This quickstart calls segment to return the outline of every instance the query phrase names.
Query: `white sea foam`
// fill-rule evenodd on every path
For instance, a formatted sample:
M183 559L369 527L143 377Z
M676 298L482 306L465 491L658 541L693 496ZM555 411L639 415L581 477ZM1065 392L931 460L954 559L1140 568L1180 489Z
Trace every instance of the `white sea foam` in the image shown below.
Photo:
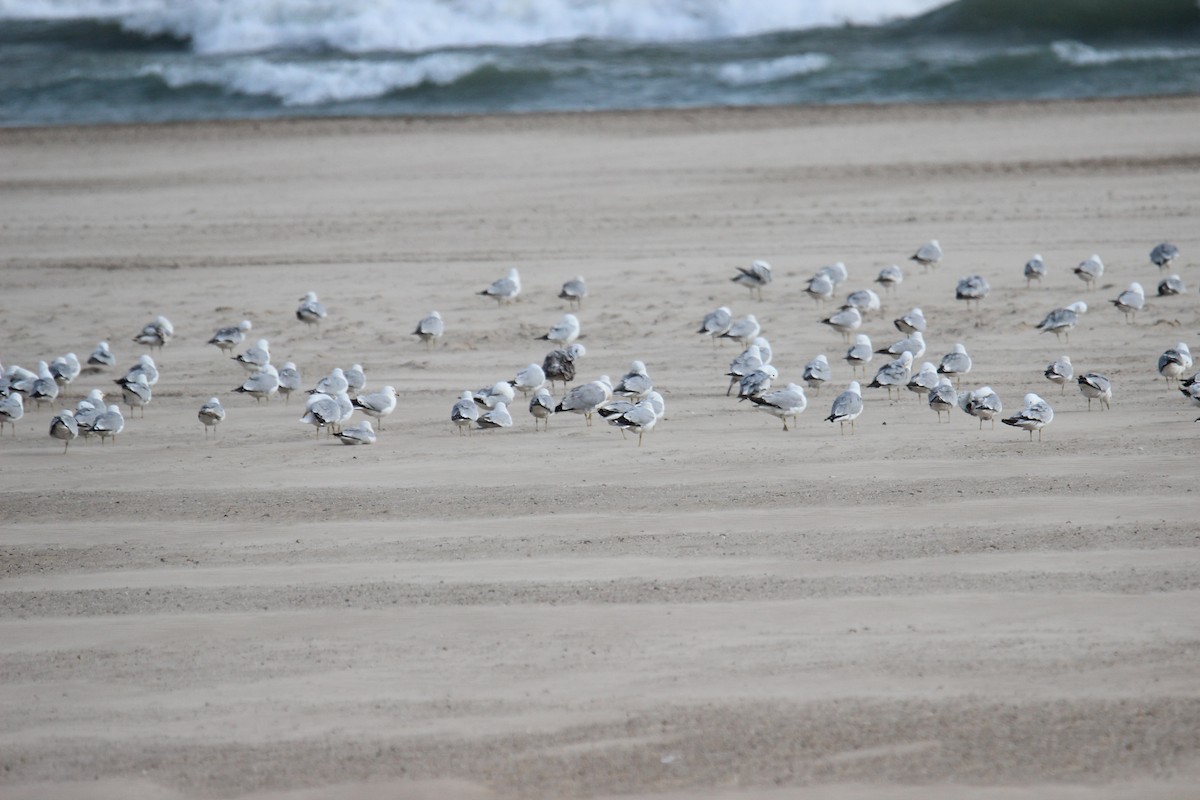
M686 41L757 35L772 32L849 24L870 25L920 14L942 4L945 0L812 0L802 3L773 2L749 3L733 0L433 0L120 0L0 0L0 18L118 18L126 28L148 35L166 34L191 41L195 51L206 54L253 52L276 49L330 49L358 53L376 51L420 52L434 49L488 45L523 45L587 38L645 41Z
M159 75L168 86L175 89L199 85L213 85L244 95L276 97L288 106L307 106L380 97L392 91L416 87L423 84L448 85L491 62L487 57L450 53L440 53L402 61L339 60L297 63L280 63L258 57L218 63L151 64L140 72L144 75Z
M1101 66L1128 61L1176 60L1200 58L1200 49L1192 48L1126 48L1107 50L1100 50L1076 41L1065 40L1052 43L1051 48L1055 56L1062 62L1079 67Z
M735 62L723 65L718 71L717 76L720 81L730 86L740 86L767 83L821 71L829 66L832 60L829 56L819 53L805 53L768 60Z

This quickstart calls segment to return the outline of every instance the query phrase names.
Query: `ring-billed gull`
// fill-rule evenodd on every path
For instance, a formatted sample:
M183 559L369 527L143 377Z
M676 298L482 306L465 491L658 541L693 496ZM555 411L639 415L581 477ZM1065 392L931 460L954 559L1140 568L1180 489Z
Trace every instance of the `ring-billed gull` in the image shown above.
M479 292L480 295L490 297L496 300L498 304L510 303L517 298L521 290L521 283L519 273L516 268L511 268L507 276L496 280L487 288Z
M1076 378L1081 392L1088 400L1088 410L1091 411L1091 401L1094 399L1098 400L1102 411L1111 407L1112 385L1108 377L1098 373L1087 373Z
M507 382L515 389L521 391L523 397L531 392L535 392L546 383L546 373L537 363L531 363L516 374L515 378Z
M383 418L394 412L397 406L397 397L395 387L388 385L377 391L352 398L352 404L355 408L360 410L365 414L378 420L380 429L383 430Z
M1029 432L1031 442L1035 429L1038 434L1038 441L1042 439L1042 428L1049 424L1053 420L1054 412L1050 405L1035 393L1027 393L1024 398L1024 407L1012 416L1001 419L1004 424L1020 428Z
M547 333L537 338L541 340L546 340L562 346L568 346L580 336L580 322L574 314L567 313L556 323L550 329Z
M1186 285L1179 275L1172 274L1160 281L1157 286L1157 293L1159 297L1172 296L1187 293Z
M561 299L567 300L570 306L576 308L581 308L583 299L588 295L588 289L583 276L576 276L576 277L564 283L558 296Z
M203 430L206 437L209 429L211 427L215 438L217 434L217 426L225 419L226 413L218 397L212 397L200 406L198 413L198 419L203 425Z
M125 422L118 405L110 404L105 411L94 419L90 429L93 434L100 436L103 445L111 437L116 438L123 430Z
M910 378L913 359L911 352L904 351L898 357L879 368L868 388L886 388L891 400L893 387L898 388L906 385Z
M659 418L651 402L647 399L643 399L624 412L607 420L612 425L623 431L628 430L638 433L638 447L642 445L644 434L655 426Z
M460 436L465 428L470 434L472 423L479 417L479 406L475 403L472 391L464 390L451 409L450 419L456 426Z
M763 364L771 363L773 355L773 350L768 340L765 337L759 336L752 340L750 344L759 347L759 355Z
M727 391L727 397L731 394L733 386L749 373L760 368L764 363L761 356L760 348L756 344L751 344L731 361L727 375L731 379Z
M49 436L64 441L64 453L66 453L71 441L78 437L79 431L78 425L71 409L64 409L57 412L51 419L49 430Z
M819 305L832 298L835 287L833 282L828 275L818 273L809 279L804 291Z
M697 333L710 336L715 346L717 338L728 331L733 321L732 313L729 307L722 306L706 314L702 321Z
M982 422L986 420L991 422L993 430L995 417L1001 413L1003 408L1000 398L990 386L983 386L978 389L959 394L959 407L966 413L979 419L979 428L982 429Z
M345 445L368 445L376 443L376 435L369 420L364 420L354 426L347 427L333 434Z
M1094 288L1095 283L1102 275L1104 271L1104 265L1098 254L1093 254L1078 265L1073 271L1086 285L1089 289Z
M834 400L831 407L831 412L826 421L839 423L841 433L844 435L844 424L850 422L853 434L855 430L855 421L862 412L864 407L859 382L851 381L846 391L839 394Z
M1087 313L1088 307L1084 301L1076 301L1068 306L1050 311L1036 327L1042 332L1053 332L1060 341L1064 335L1069 344L1069 331L1077 325L1081 314Z
M342 416L342 410L337 400L333 397L324 393L316 393L308 396L304 415L300 418L300 422L313 425L318 435L323 428L337 426Z
M419 321L413 333L420 338L422 342L431 347L433 346L435 340L441 337L444 332L444 323L440 313L436 310L431 310L429 314Z
M1145 297L1143 287L1137 282L1132 282L1126 290L1120 293L1118 297L1110 302L1125 315L1125 322L1136 321L1136 313L1144 307Z
M5 423L9 424L13 436L15 436L15 423L23 417L24 413L24 407L22 395L18 393L13 393L6 396L0 397L0 435L2 435L3 427Z
M347 382L347 393L353 397L366 388L367 379L361 364L355 363L349 368L344 370L343 374Z
M576 342L567 347L554 350L547 354L542 363L542 369L552 388L555 381L562 382L564 385L574 380L576 373L576 362L586 354L586 348L580 343Z
M242 320L238 325L221 328L215 331L213 335L207 343L215 346L224 353L227 353L245 340L246 333L251 330L252 324L250 320Z
M871 312L879 311L881 308L881 301L879 296L873 291L869 289L863 289L852 292L848 295L844 304L856 307L864 317Z
M828 278L836 288L848 280L848 270L846 266L843 262L835 262L834 264L828 265L820 268L816 273L817 276L824 276Z
M115 357L111 351L107 341L100 341L93 352L89 355L87 363L90 365L101 366L113 366L116 361Z
M352 417L355 410L351 399L346 392L341 392L334 396L334 401L338 404L339 414L337 421L331 431L335 433L341 430Z
M874 353L872 342L867 334L856 334L855 343L848 349L844 358L852 368L852 374L856 373L858 369L862 367L864 378L866 373L866 366L873 358Z
M1026 280L1027 288L1029 288L1033 280L1041 281L1044 277L1046 273L1046 268L1043 257L1039 254L1035 254L1024 264L1023 274Z
M151 322L144 326L140 333L133 338L133 342L153 348L162 349L174 335L174 327L166 317L159 315Z
M761 327L754 314L747 314L746 316L731 324L728 330L721 334L721 338L730 338L738 341L745 348L761 331Z
M603 375L597 380L574 387L568 392L555 408L556 413L567 411L582 414L588 426L592 425L592 416L598 407L612 398L612 385L608 375Z
M759 301L763 299L762 289L772 281L772 271L768 262L760 260L754 260L749 267L738 267L738 274L730 280L748 288L752 297L757 293Z
M818 396L822 385L832 380L832 371L825 354L818 354L815 358L808 362L803 369L802 378L810 389L815 389Z
M27 399L34 401L39 409L43 402L53 405L59 394L59 385L50 371L48 365L44 360L39 363L37 376L32 383L27 393Z
M943 256L943 252L937 239L933 239L919 248L909 259L918 263L923 267L935 266L939 263Z
M1043 373L1047 380L1057 384L1062 388L1060 394L1065 395L1065 386L1074 376L1073 366L1068 355L1064 355L1047 365Z
M654 386L643 361L638 360L631 362L629 371L624 375L613 388L613 394L632 399L636 401L644 397Z
M332 397L338 393L348 391L349 387L349 382L346 377L344 371L338 367L334 367L328 374L320 379L314 388L308 391L309 395L320 394L326 394Z
M838 311L821 321L841 333L845 341L849 341L850 335L862 325L862 316L860 311L852 306L842 306Z
M291 392L300 391L302 386L302 377L294 362L286 361L282 368L278 370L278 390L285 398L285 405L289 401Z
M895 292L903 281L903 271L899 265L890 265L882 268L874 281L882 286L886 294L888 291Z
M923 333L927 330L927 321L921 308L915 306L909 312L894 320L895 327L904 334Z
M914 359L922 357L926 350L926 344L923 335L920 331L915 331L905 338L892 343L886 347L876 350L876 353L896 357L905 352L911 353Z
M922 400L920 395L927 394L940 383L940 378L934 365L930 362L923 362L919 371L906 383L906 388L918 395L918 401Z
M950 423L950 413L956 406L958 402L958 394L948 378L940 377L936 386L929 390L928 401L929 408L936 412L940 424L942 412L946 412L946 421Z
M499 402L503 402L507 405L513 401L515 394L513 387L508 381L500 381L489 387L483 387L476 391L473 396L476 403L483 409L492 409Z
M661 394L656 390L651 390L643 400L650 403L660 422L665 418L665 401Z
M1161 269L1167 268L1180 254L1179 248L1173 244L1166 241L1155 246L1150 253L1150 258L1151 262Z
M269 342L265 339L259 339L255 345L250 347L244 352L232 358L249 372L254 373L270 362Z
M86 397L77 403L74 416L80 432L85 438L90 437L92 424L106 409L103 392L98 389L92 389Z
M951 352L943 356L937 370L939 374L954 377L956 385L960 385L961 376L969 373L973 365L970 357L963 343L956 343Z
M278 372L273 365L267 364L260 369L248 376L242 384L230 391L237 393L251 395L255 399L257 405L263 398L270 402L270 396L279 390Z
M131 417L134 407L142 409L140 416L144 417L144 407L152 401L152 391L144 374L138 373L133 380L123 379L117 382L121 387L122 394L126 405L130 406Z
M783 430L788 432L787 418L791 417L794 423L798 423L798 415L806 409L807 401L803 388L794 383L789 383L785 388L770 391L750 399L757 410L764 411L780 418L783 423Z
M1186 400L1195 405L1200 406L1200 382L1194 378L1181 382L1179 390Z
M955 293L956 299L966 301L969 309L971 301L975 301L977 310L982 299L986 298L990 291L990 286L984 277L980 275L972 275L961 278L957 283Z
M82 372L82 366L74 352L70 352L55 358L49 365L49 369L52 376L61 388L71 383Z
M549 419L554 413L554 400L547 388L543 387L538 389L530 400L528 408L535 421L535 431L538 430L539 419L545 422L544 430L548 430L548 425Z
M1184 342L1179 342L1172 348L1167 349L1159 356L1157 366L1159 374L1163 376L1169 386L1173 379L1178 385L1180 376L1192 367L1193 361L1188 345Z
M324 304L320 302L315 292L309 291L300 300L300 304L296 310L296 318L307 325L317 325L327 317L327 311Z
M508 428L513 426L513 421L507 407L507 403L503 401L498 401L494 407L481 414L476 421L476 425L482 429Z
M739 391L738 396L739 402L761 395L769 389L773 380L778 377L778 370L773 365L765 365L743 377L739 384Z

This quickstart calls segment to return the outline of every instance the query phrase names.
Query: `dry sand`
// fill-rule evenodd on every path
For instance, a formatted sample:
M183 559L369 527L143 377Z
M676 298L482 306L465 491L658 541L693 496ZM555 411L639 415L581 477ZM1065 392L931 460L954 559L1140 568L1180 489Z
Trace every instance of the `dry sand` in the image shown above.
M176 323L152 404L114 444L62 446L46 435L49 410L32 410L0 444L0 797L492 798L496 797L785 798L892 798L1193 797L1200 774L1200 540L1197 521L1197 414L1154 371L1159 352L1200 332L1200 99L1062 104L722 111L408 121L326 121L0 131L2 361L26 365L109 338L124 368L140 353L129 337L160 312ZM886 263L905 263L907 281L864 328L880 346L899 337L889 320L916 304L930 317L930 361L962 340L976 359L969 385L992 384L1011 410L1028 390L1042 393L1058 412L1040 444L1001 424L993 430L958 412L943 426L911 393L893 402L873 389L854 437L822 421L835 390L814 394L793 432L725 396L724 372L737 346L714 347L693 329L718 304L759 316L785 382L819 351L829 354L838 388L850 379L841 340L802 291L805 276L837 259L862 289ZM668 418L638 447L611 428L562 414L541 434L518 403L514 430L456 437L447 419L457 392L505 379L549 349L536 340L564 311L557 288L576 273L587 276L585 379L644 360L668 404ZM401 403L373 448L345 448L298 423L299 403L260 405L229 392L245 373L204 341L215 328L245 318L311 381L334 366L362 362L373 386L397 385ZM1040 370L1066 351L1078 369L1106 372L1116 386L1111 412L1090 411L1074 387L1062 398ZM1164 238L1180 244L1188 296L1158 300L1148 250ZM1033 329L1045 312L1084 296L1092 308L1066 346ZM728 279L754 257L771 261L777 278L760 304ZM516 264L526 284L520 303L500 308L475 293ZM330 306L330 320L318 336L293 318L298 297L311 288ZM995 287L977 314L952 298L958 276L981 272ZM1133 326L1107 303L1133 279L1152 295ZM205 440L195 410L214 393L229 409L217 441ZM448 335L429 352L409 332L431 308L445 315ZM903 258L935 236L947 251L941 268L924 273ZM1070 268L1095 251L1109 268L1090 294ZM1037 250L1051 267L1043 286L1025 289L1020 267ZM68 394L111 385L112 372L81 376Z

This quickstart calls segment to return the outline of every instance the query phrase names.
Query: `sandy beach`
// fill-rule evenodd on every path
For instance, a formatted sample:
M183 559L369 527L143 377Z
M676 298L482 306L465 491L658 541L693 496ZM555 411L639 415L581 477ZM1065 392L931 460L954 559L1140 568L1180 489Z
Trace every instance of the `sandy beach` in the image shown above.
M1158 355L1179 341L1200 345L1200 98L1123 101L860 108L794 108L400 120L328 120L0 130L0 363L27 366L109 340L118 366L82 375L65 390L69 404L118 377L145 351L130 339L158 313L175 323L152 402L113 443L62 443L46 435L52 410L31 407L0 445L0 796L7 798L750 798L1184 798L1200 783L1200 541L1196 409L1156 373ZM837 299L899 262L906 280L861 327L879 347L901 338L891 320L916 305L928 316L928 362L964 342L975 362L962 387L993 386L1010 412L1037 391L1057 412L1041 438L955 412L944 425L915 394L869 389L853 436L822 420L851 377L842 340L803 289L810 274L836 260L850 268ZM536 339L569 309L556 293L574 275L587 277L581 379L620 375L642 359L668 407L641 447L605 424L562 413L538 433L518 393L512 429L457 436L448 415L458 393L509 378L552 348ZM205 340L245 317L271 345L272 362L295 361L309 386L333 367L362 363L372 388L395 385L400 403L372 447L346 447L300 423L301 398L260 404L230 392L247 374ZM835 374L791 429L725 395L727 365L741 348L696 334L701 317L721 304L760 320L783 385L824 352ZM1062 353L1115 385L1110 412L1043 379L1044 366ZM1187 295L1159 299L1149 250L1164 239L1179 244ZM1081 298L1091 307L1066 344L1034 329L1046 312ZM771 262L775 278L760 302L729 279L755 258ZM516 266L525 286L517 303L501 306L477 293ZM1132 325L1108 302L1134 280L1146 287L1147 305ZM978 311L953 298L957 279L981 273L993 287ZM295 320L297 299L312 289L330 309L319 331ZM446 318L446 336L430 349L410 333L431 308ZM195 412L213 394L229 413L214 442ZM906 258L931 237L946 250L940 266L925 271ZM1092 252L1108 267L1093 292L1071 270ZM1043 283L1026 289L1021 265L1039 251L1049 267Z

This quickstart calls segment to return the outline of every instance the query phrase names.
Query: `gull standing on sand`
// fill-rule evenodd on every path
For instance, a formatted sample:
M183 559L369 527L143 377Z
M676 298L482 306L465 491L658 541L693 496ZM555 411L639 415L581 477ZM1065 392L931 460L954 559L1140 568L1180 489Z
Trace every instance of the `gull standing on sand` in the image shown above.
M285 405L289 401L291 392L300 391L302 384L302 377L300 373L293 362L287 361L278 372L278 392L285 397Z
M300 300L300 304L295 312L298 320L308 325L317 325L327 318L327 311L323 303L319 301L316 292L308 291Z
M770 388L772 381L778 377L778 370L771 365L764 365L758 369L748 374L740 381L738 397L739 402L762 395Z
M92 389L86 397L78 402L74 414L80 432L86 438L91 435L91 426L94 422L106 409L103 392L98 389Z
M1002 412L1003 408L1000 398L990 386L983 386L978 389L958 395L959 405L964 412L979 419L979 428L982 429L982 422L986 420L991 422L994 430L994 418Z
M376 435L369 420L364 420L357 425L348 427L333 434L345 445L368 445L376 443Z
M1073 366L1068 355L1064 355L1047 365L1043 373L1046 379L1062 387L1060 394L1065 395L1065 386L1074 376Z
M721 334L721 338L730 338L736 340L744 347L749 345L761 332L761 328L754 314L749 314L730 325L728 330Z
M543 386L535 392L529 403L529 411L535 420L535 431L537 431L539 420L545 420L545 430L548 430L548 425L549 419L554 413L554 401L548 389Z
M1200 406L1200 381L1194 379L1182 382L1179 390L1184 397L1186 399L1194 405Z
M881 310L881 301L879 296L873 291L869 289L863 289L850 293L847 297L844 305L854 306L859 309L860 313L865 317L868 313Z
M110 404L104 412L95 418L90 428L92 433L101 437L102 445L110 436L114 438L123 431L125 421L118 405Z
M1087 312L1088 308L1085 302L1077 301L1067 306L1051 311L1046 316L1036 327L1041 332L1053 332L1060 341L1063 335L1069 344L1069 331L1075 327L1079 320L1079 316Z
M832 403L831 412L826 421L839 423L841 432L844 436L844 426L847 421L851 424L852 435L855 431L855 421L862 412L864 408L860 385L857 381L851 381L846 391L838 395Z
M1084 281L1088 289L1094 288L1096 282L1102 275L1104 271L1104 265L1100 258L1097 254L1093 254L1078 265L1073 271L1080 279Z
M588 289L583 276L576 276L576 277L564 283L558 296L560 299L564 299L568 301L570 307L575 308L581 308L583 299L588 295Z
M349 382L346 377L344 371L338 367L334 367L330 373L319 380L315 387L307 392L309 395L322 394L332 396L349 390Z
M319 435L322 428L336 426L342 417L342 410L337 400L325 393L314 393L307 398L305 414L300 418L300 422L313 425Z
M827 324L842 334L844 340L848 342L850 335L862 325L862 316L860 311L853 306L842 306L838 311L826 318L821 320L822 324Z
M1180 253L1179 248L1173 244L1166 241L1155 246L1150 253L1150 261L1160 269L1164 269L1168 267L1172 261L1179 257Z
M63 409L56 413L51 419L49 430L49 436L64 441L64 454L68 451L70 442L79 436L79 428L71 410Z
M27 393L27 399L34 401L39 409L43 402L47 402L53 405L59 394L59 386L45 361L40 361L37 376L32 383Z
M928 392L928 406L938 414L938 422L941 423L941 413L946 412L946 421L950 422L950 413L958 402L958 394L948 378L940 377L937 384Z
M15 423L23 417L24 413L24 407L22 395L18 393L13 393L6 396L0 397L0 435L2 435L4 423L9 424L13 436L15 436Z
M943 357L937 369L939 375L953 376L956 384L960 386L961 376L969 373L973 365L970 357L963 343L955 343L952 351Z
M927 321L920 307L914 307L909 312L894 320L894 326L903 334L924 333L927 329Z
M918 395L918 401L923 393L926 395L940 383L940 377L936 369L931 362L923 362L919 372L910 379L905 387Z
M729 371L725 374L731 379L727 391L727 397L731 394L733 386L739 382L746 375L760 368L764 363L760 349L756 344L751 344L730 362Z
M174 335L174 327L166 317L159 315L151 322L144 326L141 332L133 338L134 343L145 345L152 349L156 347L160 350L165 346Z
M802 387L794 383L789 383L785 388L771 391L749 398L754 405L756 410L764 411L780 418L783 423L783 430L788 432L787 418L791 417L794 423L798 425L798 415L807 408L807 399Z
M613 388L613 394L633 399L635 403L645 396L654 386L643 361L638 360L631 362L629 371L623 376Z
M911 352L903 351L900 356L881 367L877 372L868 388L887 388L889 401L892 397L892 387L898 388L906 385L910 378L913 359Z
M521 292L521 283L519 273L516 268L511 268L507 276L496 280L487 288L479 292L480 295L490 297L496 300L499 305L513 302Z
M252 324L250 320L243 320L237 325L218 329L206 344L215 345L221 352L226 354L245 340L246 333L251 330Z
M984 277L979 274L960 278L956 286L956 299L967 301L967 307L970 308L971 301L975 301L977 311L981 302L990 292L990 286Z
M1157 293L1159 297L1173 296L1186 293L1186 285L1179 275L1173 274L1160 281L1157 286Z
M115 357L110 349L108 341L100 341L93 352L88 356L87 364L104 367L110 367L114 365L116 361Z
M594 381L575 387L568 392L555 408L556 413L567 411L584 415L588 427L592 425L592 416L599 406L611 399L612 395L612 386L609 377L605 375Z
M550 329L547 333L537 338L541 340L546 340L562 346L568 346L580 336L580 322L574 314L567 313L556 323Z
M259 339L255 345L249 348L244 352L232 358L250 373L258 371L270 362L269 342L265 339Z
M881 269L874 282L880 284L885 293L897 291L899 286L903 281L903 271L899 265L889 265Z
M565 385L574 380L576 373L576 361L586 354L586 349L581 343L575 342L567 347L554 350L547 354L542 363L542 369L552 388L555 381L561 382Z
M756 260L751 263L750 268L738 267L738 274L733 277L732 281L748 288L752 297L756 294L759 300L763 299L762 289L772 281L772 271L768 261Z
M918 331L912 333L904 339L897 341L886 347L876 350L878 354L890 355L896 357L905 352L911 353L914 359L922 357L926 351L926 344L922 333Z
M1046 273L1046 267L1043 259L1040 254L1035 254L1025 263L1023 273L1026 280L1027 289L1031 286L1031 281L1036 280L1040 283Z
M874 351L870 338L865 334L858 334L855 338L855 343L848 349L844 358L852 368L852 375L861 367L865 378L866 366L873 359Z
M1053 420L1054 412L1048 403L1034 393L1027 393L1024 398L1024 405L1023 409L1010 417L1001 419L1004 424L1020 428L1029 432L1031 442L1035 429L1038 434L1038 441L1042 439L1041 430Z
M1132 282L1126 290L1120 293L1118 297L1110 302L1125 315L1125 322L1136 321L1136 313L1144 307L1145 297L1143 287L1137 282Z
M509 385L518 390L525 396L530 392L535 392L546 384L546 373L537 363L531 363L517 373L514 379L508 381Z
M818 396L822 385L832 380L831 368L825 354L819 354L806 364L802 374L802 378L810 389L815 389Z
M379 423L380 430L383 430L383 418L393 413L397 406L397 396L395 387L388 385L378 391L355 397L351 401L354 408L361 410L366 415L375 418Z
M607 419L608 423L623 431L630 430L638 433L638 447L642 445L644 434L655 426L659 418L652 403L648 400L644 399L619 415Z
M367 379L365 373L361 364L355 363L343 373L347 383L347 387L346 391L353 397L366 388Z
M839 286L848 280L848 270L846 266L843 262L837 262L820 268L815 275L827 277L835 287Z
M513 387L506 381L500 381L489 387L483 387L476 391L473 396L475 402L483 409L492 409L499 401L509 405L513 401L515 394Z
M513 421L507 407L507 403L503 401L498 401L494 407L481 414L476 421L476 425L482 429L508 428L513 426Z
M1166 379L1169 388L1172 379L1179 385L1181 375L1189 370L1194 363L1188 345L1184 342L1179 342L1175 346L1164 351L1159 357L1157 364L1158 373Z
M82 372L82 366L73 351L54 359L49 366L50 373L61 389L72 382Z
M733 320L730 307L722 306L705 315L697 333L710 336L715 346L719 337L729 330Z
M428 315L419 321L413 334L419 337L427 346L432 347L435 340L441 337L444 332L444 323L440 313L436 310L431 310Z
M923 267L928 267L935 266L939 263L943 256L943 252L937 239L933 239L919 248L909 259L918 263Z
M217 427L225 418L226 414L225 410L217 397L212 397L200 406L198 413L198 419L203 425L203 430L206 437L209 429L211 427L215 438L217 434Z
M470 434L472 423L479 417L479 406L474 400L472 391L466 390L461 393L459 398L453 405L450 416L451 420L457 427L460 436L465 428Z
M272 364L266 364L259 370L253 373L238 387L234 388L231 392L251 395L255 399L257 405L263 398L270 402L270 396L278 391L279 385L278 372Z
M1112 396L1112 390L1111 381L1104 375L1097 373L1088 373L1078 377L1077 381L1081 392L1088 400L1088 410L1091 411L1091 400L1098 399L1101 410L1109 409Z
M827 300L831 299L835 288L834 284L828 275L818 273L810 278L804 290L819 306Z
M123 379L115 382L120 385L125 404L130 407L131 415L135 407L140 408L141 412L140 416L144 418L144 407L152 401L152 391L144 373L138 373L133 380Z

